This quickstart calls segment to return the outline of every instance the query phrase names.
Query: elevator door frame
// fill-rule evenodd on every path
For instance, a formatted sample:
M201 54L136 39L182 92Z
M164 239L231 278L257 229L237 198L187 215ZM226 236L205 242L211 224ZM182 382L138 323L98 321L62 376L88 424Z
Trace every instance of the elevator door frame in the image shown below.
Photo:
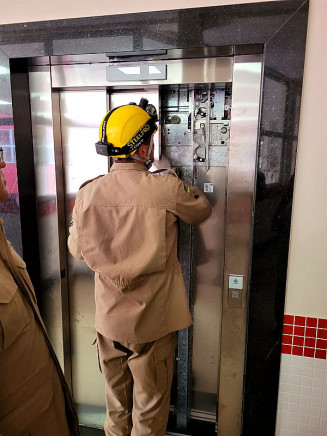
M243 95L239 94L240 100L244 104L244 93L255 100L256 107L252 108L251 119L246 120L247 124L244 128L244 113L250 109L244 106L236 108L239 102L233 100L231 138L229 153L226 222L225 262L222 331L220 370L218 420L219 434L228 436L240 434L241 422L243 377L246 331L247 298L246 291L249 280L253 207L253 197L255 177L261 81L261 62L260 71L257 70L255 86L243 86ZM58 212L58 220L63 219L60 217L61 189L59 179L63 180L61 155L58 151L58 145L61 140L56 124L58 102L56 101L58 93L52 86L51 94L54 137L54 147L56 159L56 167L60 170L56 173ZM64 309L68 303L68 295L65 277L61 277L61 295L63 311L63 326L64 366L66 377L70 380L69 349L69 331L65 325ZM241 308L231 306L230 293L227 285L229 274L244 275L244 289ZM237 236L235 232L235 215L239 212L237 203L234 199L240 200L241 195L246 201L245 208L247 212L246 216L251 221L244 231L242 244L235 243ZM233 97L235 90L235 86L244 72L249 73L252 65L262 61L256 57L234 57ZM236 126L249 134L246 136L248 145L252 146L250 154L244 145L244 139L237 130ZM62 235L67 232L62 230L63 222L59 223L60 256L62 260ZM246 174L240 174L237 169L245 158L247 169ZM231 368L231 362L238 362L238 375L236 383L233 376L235 368ZM236 425L231 429L230 420L231 415L238 418ZM68 267L64 261L61 267L61 271ZM236 171L230 171L234 163ZM232 351L228 345L232 343L234 346ZM242 70L242 65L250 67ZM245 254L246 261L241 264ZM235 258L238 266L235 269ZM228 415L224 412L228 408ZM241 148L241 138L243 143ZM253 160L249 164L248 160Z

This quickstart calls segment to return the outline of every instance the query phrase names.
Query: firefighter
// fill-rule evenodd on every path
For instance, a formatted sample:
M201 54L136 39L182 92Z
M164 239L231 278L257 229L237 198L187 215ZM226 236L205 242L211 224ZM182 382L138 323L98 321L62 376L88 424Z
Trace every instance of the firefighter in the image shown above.
M48 339L45 328L39 312L33 287L26 269L26 265L7 240L5 236L2 221L0 219L0 436L7 436L60 436L79 435L78 421L73 402L58 361ZM0 172L0 202L7 201L9 196L4 175ZM7 166L3 159L3 152L0 147L0 170Z
M104 432L109 436L142 435L164 436L168 418L176 336L175 332L189 326L192 322L180 265L177 258L177 222L179 218L189 224L199 224L210 216L212 208L204 194L197 188L186 184L173 173L166 175L152 173L148 171L154 159L153 136L157 129L157 114L155 108L142 98L140 103L121 106L108 112L101 123L99 131L100 140L96 145L98 153L108 156L113 156L115 161L108 174L83 184L76 197L68 241L68 246L72 255L84 260L95 273L96 326L100 363L105 380L105 389L107 412Z

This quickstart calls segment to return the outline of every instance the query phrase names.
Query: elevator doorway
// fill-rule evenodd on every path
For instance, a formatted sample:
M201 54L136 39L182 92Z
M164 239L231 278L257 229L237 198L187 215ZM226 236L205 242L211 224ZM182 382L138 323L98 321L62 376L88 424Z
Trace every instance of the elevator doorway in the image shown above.
M119 105L146 98L159 110L160 126L155 139L155 169L161 166L173 168L185 181L196 185L206 192L213 207L213 215L197 229L180 223L179 255L193 316L193 327L179 333L171 402L172 430L189 434L191 420L211 426L213 433L220 428L219 434L233 435L225 422L231 418L225 412L226 404L232 404L228 412L240 427L242 399L242 386L246 333L246 291L249 273L257 132L259 112L261 65L260 59L230 59L221 63L222 57L212 71L213 59L204 59L180 62L184 70L179 71L177 62L167 67L165 79L144 81L135 78L123 82L121 76L112 83L106 71L106 82L98 82L98 72L107 65L58 65L46 67L31 67L29 74L37 186L42 197L42 179L47 172L43 166L53 167L57 213L50 217L39 216L40 240L52 246L59 258L58 269L61 275L53 288L44 290L46 322L50 335L70 383L81 424L101 428L105 419L104 382L98 368L95 340L93 274L84 263L70 256L65 245L75 197L80 185L87 180L108 172L111 161L96 154L94 144L97 140L100 121L108 110ZM53 131L53 143L45 150L40 140L45 133L45 123L48 132ZM40 123L40 105L48 105L50 115ZM60 306L61 324L51 306L54 301ZM48 274L46 264L50 261L46 256L41 259L43 274ZM56 227L54 236L48 241L47 226ZM230 393L229 379L236 379L234 392ZM196 69L198 76L188 76L191 66ZM57 217L57 227L52 221Z

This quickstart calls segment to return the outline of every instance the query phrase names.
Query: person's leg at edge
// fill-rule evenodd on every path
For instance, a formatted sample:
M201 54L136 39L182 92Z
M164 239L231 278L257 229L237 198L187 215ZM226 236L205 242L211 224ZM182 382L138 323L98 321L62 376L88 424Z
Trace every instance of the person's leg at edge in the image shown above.
M105 379L105 395L107 411L105 424L104 428L106 436L129 436L132 428L132 406L133 384L132 375L128 366L128 358L131 353L118 343L103 336L97 332L97 339L99 350L100 365Z

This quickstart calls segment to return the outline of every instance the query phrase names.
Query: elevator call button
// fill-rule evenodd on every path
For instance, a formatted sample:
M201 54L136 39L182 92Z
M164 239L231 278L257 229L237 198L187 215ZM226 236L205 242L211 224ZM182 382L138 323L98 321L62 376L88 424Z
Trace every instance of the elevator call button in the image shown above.
M243 276L229 275L229 288L232 289L243 289Z
M229 307L234 308L238 308L238 309L242 308L242 304L243 284L243 276L233 275L229 275L229 288L228 293Z

